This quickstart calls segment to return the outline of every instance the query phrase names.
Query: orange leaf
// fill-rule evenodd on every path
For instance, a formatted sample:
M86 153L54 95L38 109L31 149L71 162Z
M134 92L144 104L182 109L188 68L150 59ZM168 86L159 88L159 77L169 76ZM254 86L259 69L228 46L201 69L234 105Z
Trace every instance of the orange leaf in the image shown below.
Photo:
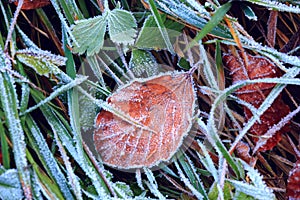
M185 73L171 73L149 78L144 80L140 79L132 82L119 89L108 98L109 105L133 118L136 122L146 127L145 129L137 126L107 111L101 111L96 118L96 129L94 133L94 142L96 149L101 156L104 163L111 166L126 169L144 167L151 167L156 165L162 161L168 161L176 152L181 145L185 136L191 128L195 104L195 96L192 78L189 72Z

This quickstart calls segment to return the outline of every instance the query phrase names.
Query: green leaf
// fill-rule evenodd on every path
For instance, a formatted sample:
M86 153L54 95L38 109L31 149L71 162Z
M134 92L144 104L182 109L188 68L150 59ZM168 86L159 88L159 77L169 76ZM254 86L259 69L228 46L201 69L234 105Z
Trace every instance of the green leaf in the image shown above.
M98 53L103 46L104 41L104 37L107 25L106 20L106 16L97 16L97 17L76 21L75 20L75 24L72 28L72 33L74 36L78 45L74 42L73 43L73 52L77 53L82 54L86 52L88 56Z
M23 199L23 193L19 179L17 170L13 169L9 169L0 175L0 199Z
M154 57L150 52L141 50L134 49L132 52L132 54L129 65L130 68L133 72L136 77L148 77L156 75L159 73L158 65Z
M60 66L65 65L66 59L64 57L52 54L50 52L41 50L39 49L34 49L30 48L32 49L26 49L17 51L16 55L20 62L34 69L39 75L43 75L49 78L49 74L56 74L60 73L60 69L56 66Z
M77 44L73 40L73 52L77 53L82 54L86 52L88 57L98 53L103 46L106 29L108 27L109 36L112 41L118 44L123 44L125 45L134 43L134 39L136 35L136 29L137 25L135 19L131 13L127 11L119 9L115 9L111 11L107 10L102 16L97 16L93 18L86 19L75 21L75 24L72 28L72 33L76 40Z
M186 70L190 69L191 67L189 62L184 58L180 58L177 64L182 68Z
M114 187L118 195L118 196L122 196L122 198L126 198L135 196L134 195L133 192L128 185L127 185L123 182L116 182L114 185Z
M136 36L136 29L135 29L137 26L136 21L132 14L132 13L129 12L124 10L118 9L114 9L108 13L107 20L109 36L112 41L118 44L122 44L126 45L129 44L133 44Z
M170 41L170 39L168 35L168 33L162 19L154 2L154 0L149 0L150 9L157 25L161 36L162 36L164 42L169 52L171 52L172 54L176 53L174 51L174 49Z
M148 16L144 22L143 26L140 32L136 42L135 45L137 48L146 49L167 49L167 47L162 36L160 32L153 16ZM175 38L181 34L181 32L180 32L184 26L183 25L178 23L171 20L166 20L166 15L162 15L161 17L164 24L170 40L172 44L173 43L175 42Z
M81 95L78 97L79 105L79 111L80 115L79 118L80 124L82 128L85 132L90 131L94 128L94 121L97 114L98 106L93 102L86 96L85 95Z

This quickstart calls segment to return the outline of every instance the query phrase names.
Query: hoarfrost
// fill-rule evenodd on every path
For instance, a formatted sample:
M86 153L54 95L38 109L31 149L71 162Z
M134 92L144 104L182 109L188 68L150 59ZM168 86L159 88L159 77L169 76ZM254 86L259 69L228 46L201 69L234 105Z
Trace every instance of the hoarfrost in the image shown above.
M23 192L21 186L21 184L19 180L18 173L16 169L10 169L1 174L0 177L0 198L3 199L23 199Z
M81 188L79 183L78 178L74 173L70 162L65 150L62 145L59 139L58 138L57 134L54 130L54 137L55 139L63 160L66 167L67 174L69 183L71 186L74 192L77 199L81 200L82 198ZM68 196L66 197L72 199L72 195Z
M260 137L258 141L257 140L256 145L253 151L254 154L261 146L262 146L266 143L269 138L273 137L273 135L287 124L300 110L300 106L298 106L297 109L296 109L290 113L282 119L276 124L273 125L267 132L268 133L263 134L263 137Z
M87 80L88 77L81 76L71 81L67 84L64 85L57 89L53 92L46 98L35 105L29 108L23 113L21 114L25 114L31 112L36 109L45 104L49 102L59 95L68 90L80 84L86 80Z
M181 179L181 181L183 181L185 185L189 188L196 197L196 198L200 200L204 198L202 194L196 190L192 184L190 182L188 178L186 178L183 172L180 168L178 163L176 162L178 161L174 162L175 165L178 171L179 175Z
M24 42L28 48L33 49L37 49L37 50L39 49L37 45L36 47L36 44L31 41L33 40L30 40L26 34L18 27L20 26L16 26Z
M7 119L6 122L8 126L9 132L11 133L11 137L14 148L14 157L18 171L23 179L24 184L23 188L26 196L31 195L29 186L30 184L30 175L28 167L28 162L27 162L25 150L26 150L26 144L24 140L24 133L18 115L18 105L17 92L16 92L14 79L6 72L0 72L0 87L1 97L0 95L3 110ZM10 66L10 62L8 62L6 57L3 53L1 48L0 51L0 65L0 69L3 69L8 63Z
M297 5L291 5L293 4L288 5L281 3L277 1L265 0L246 0L249 2L263 6L268 7L270 10L275 9L279 11L282 11L291 13L295 13L299 14L300 12L300 7Z
M52 153L46 144L46 142L39 129L36 123L32 120L32 126L30 130L34 140L39 149L39 151L42 157L45 162L45 167L48 172L49 173L53 176L56 182L59 186L60 187L63 194L66 198L71 199L72 195L66 183L66 180L58 165L52 154Z
M89 98L84 95L80 95L79 98L79 108L80 118L79 118L81 126L84 131L87 131L93 128L94 122L95 117L97 113L96 113L98 106L93 102L91 102Z
M78 44L70 29L70 27L69 27L66 19L62 13L59 5L57 1L58 0L51 0L52 5L55 9L56 13L57 13L62 24L62 26L66 31L69 35L70 38L67 38L67 42L71 47L71 43L70 40L72 40L77 46Z
M148 181L145 181L145 183L148 187L153 195L154 195L160 199L165 199L167 198L163 196L160 192L158 188L158 186L154 176L151 170L145 167L143 168L148 179Z

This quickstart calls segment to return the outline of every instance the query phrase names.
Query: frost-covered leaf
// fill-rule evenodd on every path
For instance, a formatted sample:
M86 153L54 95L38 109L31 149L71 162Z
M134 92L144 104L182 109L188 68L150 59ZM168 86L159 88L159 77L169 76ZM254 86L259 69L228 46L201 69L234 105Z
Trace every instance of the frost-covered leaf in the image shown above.
M268 200L275 199L275 195L271 192L270 193L270 189L266 188L259 188L249 184L245 182L233 180L227 180L231 185L235 187L235 191L237 192L241 192L253 197L256 199L261 200Z
M232 189L235 189L227 182L225 182L223 189L223 193L224 199L229 200L229 199L233 199L232 194ZM218 190L216 182L211 186L208 196L210 200L213 199L218 199L219 194L219 190Z
M66 167L66 171L68 179L68 182L72 189L76 197L76 199L81 200L82 200L82 193L81 188L79 183L79 179L75 174L72 168L71 163L69 160L69 158L65 149L64 149L62 144L60 140L59 140L56 132L54 132L54 137L57 144L59 150L61 154L61 157ZM71 195L69 198L69 199L73 199Z
M204 15L199 15L199 12L195 11L194 9L187 5L183 2L179 0L171 0L173 1L165 0L161 0L156 2L159 9L168 14L175 17L180 19L189 24L201 29L207 24L207 20L202 16ZM227 30L223 27L219 25L218 26L214 28L211 32L212 34L225 38L231 38L231 36L228 30ZM202 14L206 15L208 13L206 12Z
M159 73L158 65L154 57L150 52L141 50L134 49L132 52L132 54L129 65L130 69L132 70L136 77L148 77L156 75Z
M112 41L118 44L122 44L126 45L129 44L133 44L136 33L136 29L137 25L135 19L131 13L127 11L119 9L115 9L111 11L107 10L103 14L103 15L92 18L75 21L75 24L72 28L72 32L77 42L73 41L73 52L77 53L82 54L86 52L89 57L99 52L103 46L105 33L108 27L109 36Z
M26 49L17 51L16 55L20 62L34 69L38 74L43 75L49 78L49 74L55 74L60 73L60 69L56 66L60 66L65 65L66 60L67 59L63 57L58 55L55 55L50 52L31 48L32 49Z
M48 122L52 129L58 133L59 138L64 146L75 160L80 166L82 169L91 180L99 196L97 197L104 199L108 198L108 195L109 191L106 186L104 182L99 175L93 164L91 162L85 155L82 161L82 157L79 157L77 151L76 147L75 147L73 138L70 135L69 130L72 129L68 126L65 126L63 120L58 114L53 112L50 107L46 104L43 104L40 109L43 113L43 115L47 117Z
M161 193L158 188L158 185L153 173L152 172L150 169L145 167L146 168L143 168L147 177L148 181L145 181L146 184L150 190L152 194L159 198L160 199L166 199Z
M87 131L94 127L94 120L96 116L97 113L95 112L98 110L98 106L94 103L87 97L84 95L80 95L79 97L79 101L80 123L81 126L84 131Z
M118 44L123 44L125 45L134 43L134 39L136 35L136 29L135 29L137 26L136 21L133 15L129 12L124 10L118 9L114 9L108 13L107 20L109 36L112 41L117 43Z
M188 177L189 180L192 185L198 192L196 193L192 191L193 192L195 196L201 196L197 193L200 192L201 194L203 199L208 199L208 196L205 190L201 180L197 172L197 168L194 165L192 161L187 154L182 154L185 156L182 156L178 159L183 169L183 170Z
M207 197L206 193L204 197L196 188L195 188L193 184L191 184L191 180L188 179L190 178L187 178L182 170L179 165L177 161L174 162L174 163L178 171L178 173L180 177L182 182L184 182L185 186L189 188L195 196L196 198L197 196L197 199L201 200L205 198L206 200L207 198Z
M207 34L211 32L215 27L217 27L220 22L224 17L231 7L231 4L232 3L228 2L217 9L213 16L211 17L210 21L208 21L202 29L197 35L194 39L196 41L202 40L206 35Z
M76 39L77 45L74 41L73 43L73 52L77 53L82 54L86 52L88 56L98 53L103 46L104 41L104 37L106 30L107 24L106 20L106 16L97 16L97 17L75 21L75 25L72 28L72 33Z
M198 144L201 149L203 153L203 157L201 154L197 153L198 157L199 157L201 162L204 166L212 175L215 180L218 180L218 172L215 166L214 165L213 161L206 148L199 140L198 143ZM198 123L200 122L198 119Z
M9 169L0 175L0 199L23 199L23 193L19 179L17 170L13 169Z
M126 169L132 168L151 167L156 165L163 161L168 161L176 152L181 145L185 136L186 136L192 125L192 118L194 113L195 103L195 97L193 85L193 81L189 72L174 72L172 73L166 73L151 77L147 79L136 79L119 89L108 98L107 103L102 105L103 109L97 116L95 123L94 142L96 149L101 156L104 163L114 167ZM104 105L107 105L105 109Z
M148 16L146 20L145 20L142 28L135 44L136 47L144 49L167 49L167 47L159 29L157 25L153 16ZM183 27L184 26L176 22L169 20L166 19L166 15L162 15L161 17L165 26L167 32L170 39L171 43L174 43L176 37L178 36L182 33L180 32Z
M119 197L125 198L132 197L134 196L133 191L129 188L131 187L123 182L117 182L115 183L114 184L114 188L116 191Z
M248 183L243 181L230 180L226 180L234 186L236 191L244 193L255 198L256 199L264 199L266 200L271 199L275 199L275 196L270 188L268 188L262 178L263 178L261 174L255 169L249 165L245 162L239 159L239 160L242 164L244 168L247 172L248 177L251 179L251 184Z
M23 114L31 112L36 109L45 104L48 103L56 97L65 92L69 90L74 87L78 86L79 85L83 82L87 80L88 77L84 76L80 76L74 79L70 79L70 82L66 84L63 85L55 90L46 98L40 101L35 105L27 109Z
M267 8L276 10L281 11L292 13L300 13L300 7L298 5L294 5L292 4L288 5L283 3L277 2L279 1L265 0L246 0L249 2L263 6L267 7Z
M239 160L242 164L245 170L248 171L247 174L251 180L254 185L255 186L257 187L265 190L271 192L271 189L269 189L263 180L263 176L254 168L252 167L248 164L242 160Z

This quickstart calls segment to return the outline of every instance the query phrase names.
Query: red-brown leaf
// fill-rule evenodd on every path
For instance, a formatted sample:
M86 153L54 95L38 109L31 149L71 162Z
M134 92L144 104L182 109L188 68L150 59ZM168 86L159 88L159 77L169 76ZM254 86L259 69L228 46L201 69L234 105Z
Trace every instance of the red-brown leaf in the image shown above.
M286 193L289 200L293 200L300 199L300 160L298 160L298 161L294 167L290 172L289 177L287 183L287 191Z
M229 68L233 79L233 83L240 81L249 79L251 80L263 78L272 78L279 77L281 73L277 67L272 63L264 57L254 56L247 54L248 64L249 65L245 66L243 60L234 56L231 54L227 54L223 56L224 64ZM281 119L287 115L290 111L289 107L283 102L280 95L273 103L271 107L264 112L260 117L261 123L256 122L249 131L253 135L261 136L269 130L269 128L278 123ZM265 98L271 91L275 84L271 83L258 83L245 86L236 91L238 97L243 100L247 102L252 104L255 108L259 108L259 107L263 102ZM281 139L281 135L289 130L288 124L280 129L274 136L267 140L267 143L260 148L259 151L263 151L272 149ZM251 111L246 107L244 107L245 117L248 121L252 116ZM253 139L256 143L258 141L258 137L253 137Z
M107 111L101 111L96 118L96 129L94 133L94 142L96 149L102 158L103 162L111 166L125 169L142 167L144 166L151 167L156 165L162 161L168 161L175 153L181 145L184 137L190 129L192 125L192 118L194 110L195 98L192 79L189 73L172 73L163 75L145 80L136 80L113 93L108 99L108 103L116 109L128 115L138 123L146 127L147 129L140 128Z
M23 10L27 10L40 8L42 7L50 4L50 0L24 0L23 4L21 9ZM17 6L18 5L18 1L16 1L13 3Z

